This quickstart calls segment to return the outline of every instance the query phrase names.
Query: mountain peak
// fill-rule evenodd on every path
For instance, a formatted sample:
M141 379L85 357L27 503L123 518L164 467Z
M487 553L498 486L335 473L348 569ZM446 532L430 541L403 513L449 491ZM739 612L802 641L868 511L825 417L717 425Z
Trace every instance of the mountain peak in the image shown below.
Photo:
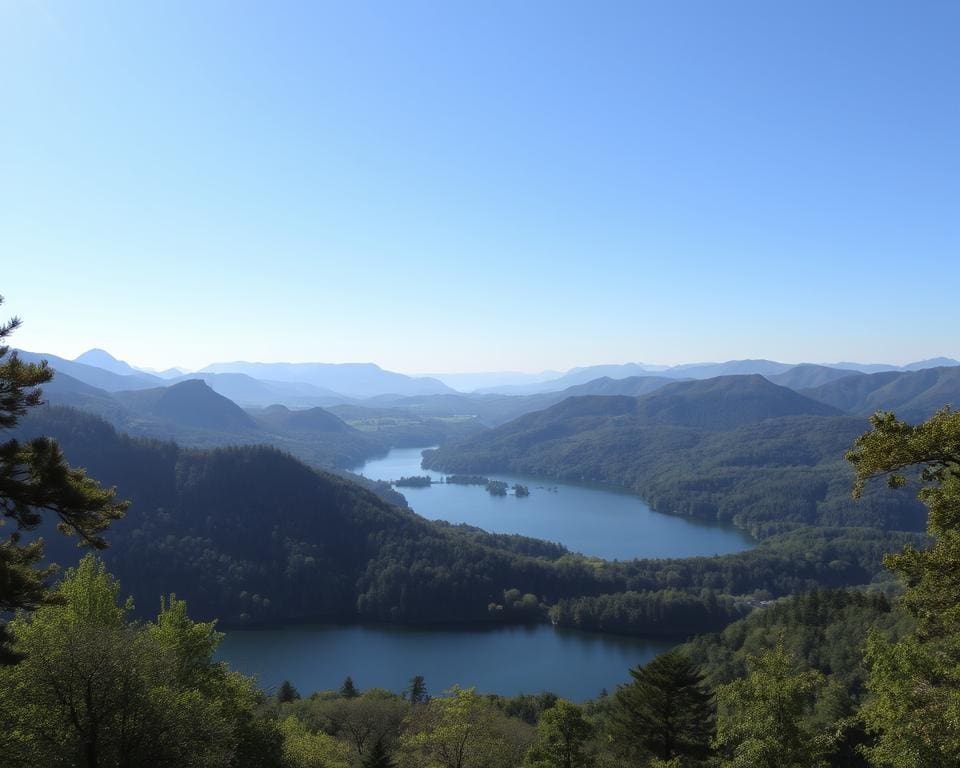
M804 396L790 389L773 383L759 374L724 376L669 384L638 400L638 414L649 422L712 429L727 429L772 418L801 415L835 415L839 412L834 408Z
M74 362L99 368L114 373L121 375L141 375L141 372L135 369L124 361L118 359L102 348L91 348L74 359Z

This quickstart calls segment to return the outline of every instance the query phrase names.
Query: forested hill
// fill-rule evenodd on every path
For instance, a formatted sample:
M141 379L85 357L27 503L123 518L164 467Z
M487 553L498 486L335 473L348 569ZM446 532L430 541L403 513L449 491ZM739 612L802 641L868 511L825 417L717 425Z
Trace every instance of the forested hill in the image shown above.
M735 428L767 419L791 416L824 416L839 415L839 411L832 407L809 399L786 387L778 386L759 374L743 376L723 376L712 379L681 382L664 387L637 400L637 415L640 420L651 423L715 430Z
M116 393L112 396L131 411L146 414L182 427L206 429L222 432L255 432L260 429L254 419L232 401L220 395L199 379L192 379L170 386Z
M865 419L841 415L837 410L756 376L737 376L672 384L642 398L614 397L572 398L544 411L528 415L470 439L425 454L425 467L451 472L476 473L507 471L567 480L598 482L634 490L658 511L733 522L761 537L802 525L853 525L906 530L923 530L926 511L914 498L872 491L858 503L850 498L852 474L842 457L855 438L869 427Z
M543 591L559 583L541 558L515 555L516 551L554 560L566 552L558 546L516 536L481 536L475 530L433 524L406 510L390 505L352 482L311 468L269 446L208 450L188 450L171 443L132 438L118 433L102 419L76 410L50 407L37 410L23 421L19 436L50 435L59 441L69 462L83 467L132 503L126 517L110 527L105 559L145 612L154 612L159 595L172 592L188 599L198 614L228 621L367 616L386 618L448 620L483 617L490 601L515 584L530 581ZM429 567L410 596L364 594L374 578L382 589L392 589L391 567L399 572L420 559ZM78 554L71 541L55 534L48 535L47 556L58 563L71 563Z
M98 417L71 409L46 407L32 412L18 429L18 436L51 435L60 441L68 461L84 468L133 502L125 518L110 527L105 559L145 614L153 612L160 595L173 591L189 601L197 615L232 622L265 622L333 618L370 618L404 622L539 621L554 607L558 622L602 631L683 634L720 628L748 608L755 594L780 595L816 587L868 583L881 573L880 554L901 547L905 539L862 528L797 532L736 556L610 563L571 555L559 546L522 537L488 534L472 528L431 522L389 504L352 483L312 469L273 448L248 447L203 451L122 435ZM73 562L79 553L66 538L50 533L48 556L61 564Z
M394 446L419 446L438 443L453 436L464 437L484 428L470 419L448 419L391 413L388 418L378 419L370 430L354 428L329 411L318 407L294 411L278 404L265 409L245 410L200 379L190 379L165 386L126 391L108 392L59 372L43 389L45 399L52 404L74 407L99 415L122 431L139 436L173 440L190 447L269 444L290 452L314 466L340 469L354 467L371 457L382 454ZM217 374L225 378L233 374Z
M899 417L912 422L924 420L946 404L960 406L960 367L954 366L910 371L887 372L844 378L803 391L807 396L853 414L868 415L877 410L894 410Z

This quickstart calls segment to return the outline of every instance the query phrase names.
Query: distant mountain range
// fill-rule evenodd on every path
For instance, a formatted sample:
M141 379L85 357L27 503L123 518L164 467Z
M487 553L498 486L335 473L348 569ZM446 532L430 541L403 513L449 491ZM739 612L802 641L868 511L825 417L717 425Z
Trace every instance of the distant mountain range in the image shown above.
M904 366L851 363L794 365L768 360L737 360L720 363L694 363L669 367L643 363L631 363L573 368L564 373L549 371L533 374L515 372L411 376L382 369L373 363L269 363L247 362L214 363L194 373L175 368L154 372L133 366L96 347L69 361L54 355L20 351L26 361L47 360L58 371L106 392L153 388L192 379L202 379L216 392L244 407L264 408L277 403L293 408L355 404L374 398L400 399L444 395L500 395L523 396L550 394L641 394L671 380L714 378L718 376L759 374L778 384L795 389L814 388L845 377L883 372L905 372L960 365L959 361L943 357L914 362ZM622 391L608 382L634 380L647 382L640 386L636 381L624 384ZM606 392L599 392L597 380L607 379ZM586 386L589 391L579 392L571 388ZM633 391L639 385L644 391Z
M363 408L355 420L361 428L351 426L329 411L319 407L292 410L281 404L245 410L232 400L218 393L204 380L190 378L156 387L108 392L58 371L52 380L43 386L44 399L50 404L76 408L96 414L128 434L176 441L184 446L205 448L232 445L270 444L295 455L311 465L328 469L342 469L356 466L372 456L383 454L392 447L432 445L467 436L484 428L477 420L449 420L393 410L387 419L370 421L371 410ZM222 384L220 377L243 376L238 374L206 374ZM392 503L402 502L402 498L391 498Z
M939 367L960 365L960 361L949 358L940 357L911 363L904 366L877 364L842 363L832 364L814 364L804 363L796 365L761 359L736 360L719 363L701 363L683 364L670 367L633 363L617 365L599 365L572 369L563 375L550 379L543 379L527 383L490 386L477 390L478 393L489 393L522 395L564 390L568 387L589 382L601 377L617 379L639 376L654 376L670 378L701 379L730 375L745 375L758 374L775 381L778 376L786 377L780 382L789 387L802 376L810 376L810 383L806 386L815 386L836 378L857 373L872 373L890 371L912 371ZM832 374L828 371L841 371L837 374Z
M416 378L385 370L372 363L349 364L232 362L211 364L203 369L199 373L232 373L245 374L257 379L281 382L307 384L353 398L366 398L384 394L405 395L441 394L455 391L438 380L424 377Z

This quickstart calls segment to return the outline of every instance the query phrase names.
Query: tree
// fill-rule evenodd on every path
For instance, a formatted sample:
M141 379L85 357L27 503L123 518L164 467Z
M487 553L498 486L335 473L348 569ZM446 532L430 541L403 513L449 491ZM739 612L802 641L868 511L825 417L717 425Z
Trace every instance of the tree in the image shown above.
M298 691L289 680L284 680L281 684L276 695L277 701L281 703L289 703L294 701L300 699L300 695Z
M526 757L525 764L531 768L589 768L594 765L594 758L587 751L587 744L594 732L594 728L579 706L561 698L554 706L543 713L537 728L537 741Z
M645 666L629 670L634 682L618 688L614 700L612 732L615 740L624 753L669 760L675 757L700 759L708 754L714 718L714 706L699 669L682 652L674 650L658 656Z
M78 536L80 544L101 548L107 544L100 534L114 520L122 516L127 504L116 501L114 490L103 488L81 470L69 468L55 440L40 437L24 443L12 438L0 444L0 513L12 527L12 532L0 544L0 615L18 609L34 609L50 597L45 584L55 571L52 566L38 567L43 555L42 538L24 544L21 540L23 533L36 529L44 519L44 512L53 515L61 532ZM23 414L42 403L40 386L52 379L53 371L45 364L24 363L4 341L22 324L18 317L0 325L0 429L13 429ZM17 659L10 651L5 626L0 622L0 663L8 663Z
M363 768L395 768L395 764L393 761L382 740L377 740L373 747L364 758L361 764Z
M362 694L351 697L340 697L308 703L303 707L301 716L329 733L350 743L360 757L369 752L373 745L379 742L385 747L392 745L398 739L402 720L411 706L396 694L382 689L370 689Z
M830 749L827 740L815 731L810 718L818 693L824 685L824 677L815 670L800 670L797 660L785 650L781 641L775 649L748 658L748 676L717 688L718 711L716 745L725 758L723 765L732 768L817 768L827 765L822 756Z
M271 754L279 753L277 734L269 723L255 721L258 695L249 680L231 672L211 658L220 637L210 624L192 623L187 616L184 603L173 598L163 606L156 621L145 626L129 620L132 603L119 601L119 586L94 555L86 555L75 569L70 569L56 591L57 602L18 616L10 626L16 650L24 656L19 664L0 669L0 698L5 725L14 736L4 753L4 766L82 766L92 768L108 765L146 766L167 765L227 767L257 756L257 763L269 767Z
M426 702L429 699L424 676L420 675L415 675L410 681L406 694L412 704L418 704Z
M353 681L351 676L347 676L344 681L340 689L340 695L346 698L353 698L359 695L359 693Z
M894 644L875 632L868 638L866 654L869 696L860 713L876 744L867 752L873 764L901 768L915 768L932 765L960 765L960 413L947 407L919 425L909 425L889 413L878 413L871 418L872 430L859 437L847 457L857 470L853 494L858 498L869 480L885 476L891 488L902 488L911 480L920 482L919 498L929 508L928 529L933 544L922 550L910 547L885 559L886 566L899 575L906 588L899 602L915 619L915 630Z
M411 710L401 742L402 765L406 768L516 768L529 744L529 727L517 721L511 721L473 689L462 689L455 686L447 695L433 699Z
M307 729L305 725L296 718L291 716L280 722L280 729L283 735L283 768L350 768L350 748L324 732L313 732Z

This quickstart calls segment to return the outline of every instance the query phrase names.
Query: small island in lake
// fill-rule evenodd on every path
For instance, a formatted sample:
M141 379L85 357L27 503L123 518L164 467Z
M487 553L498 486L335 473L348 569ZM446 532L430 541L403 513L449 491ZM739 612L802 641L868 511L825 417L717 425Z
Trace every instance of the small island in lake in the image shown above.
M434 481L428 476L411 476L409 477L402 477L391 484L397 487L429 487Z
M457 474L453 475L447 476L445 482L449 484L474 485L487 485L490 481L490 479L486 477L478 475L461 475Z
M492 496L507 496L508 484L505 482L497 480L489 480L486 485L486 489Z

